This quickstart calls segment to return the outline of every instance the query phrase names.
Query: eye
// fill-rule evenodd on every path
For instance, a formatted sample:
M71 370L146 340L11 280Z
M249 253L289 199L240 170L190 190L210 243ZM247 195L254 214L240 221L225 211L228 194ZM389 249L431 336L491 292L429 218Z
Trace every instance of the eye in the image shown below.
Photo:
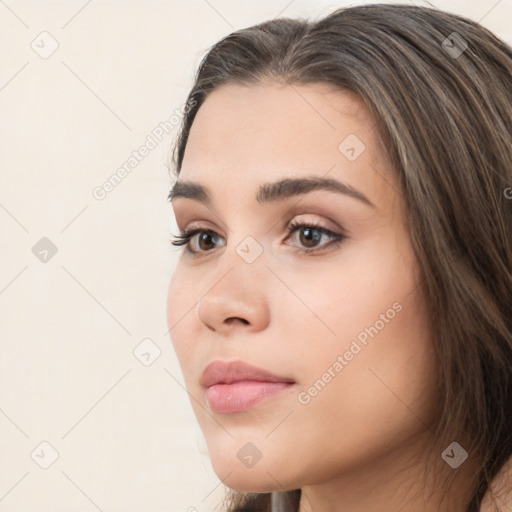
M297 233L300 244L304 246L302 251L306 253L322 251L325 246L338 246L346 237L345 235L334 232L316 223L309 223L293 222L286 228L290 234L287 238L292 238L293 233ZM323 237L332 239L332 242L328 243L319 244Z
M292 236L297 233L300 247L298 249L305 253L322 251L325 246L339 245L347 236L334 232L316 223L307 223L293 222L286 228L289 234L286 240L297 237ZM209 229L195 228L189 228L179 233L171 242L175 246L185 246L188 252L194 254L210 252L215 246L215 242L221 237L214 231ZM329 238L333 241L327 243L319 244L322 238ZM194 245L200 249L192 248Z
M172 245L177 246L185 246L187 251L194 254L204 252L211 250L207 247L214 243L218 236L219 235L212 230L199 228L190 228L184 230L181 232L171 240ZM191 249L192 241L196 241L200 248L200 250L195 249ZM196 238L197 235L201 235Z

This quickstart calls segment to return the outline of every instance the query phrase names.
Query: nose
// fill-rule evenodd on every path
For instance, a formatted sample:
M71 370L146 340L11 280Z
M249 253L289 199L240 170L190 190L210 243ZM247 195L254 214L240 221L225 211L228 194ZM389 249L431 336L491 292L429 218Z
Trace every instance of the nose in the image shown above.
M269 280L263 274L271 274L264 264L258 265L254 263L249 264L243 261L234 262L231 266L216 274L207 292L198 302L196 309L199 321L209 329L219 334L228 335L232 332L239 330L247 332L257 332L266 328L269 323L270 313L268 299L270 289L264 289Z

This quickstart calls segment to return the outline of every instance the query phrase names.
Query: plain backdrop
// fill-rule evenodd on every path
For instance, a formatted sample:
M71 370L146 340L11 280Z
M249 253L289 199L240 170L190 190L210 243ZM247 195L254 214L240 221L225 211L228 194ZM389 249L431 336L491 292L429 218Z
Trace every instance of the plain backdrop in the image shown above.
M176 123L198 63L208 47L233 30L279 16L319 17L339 7L363 2L296 0L159 0L0 0L0 234L0 509L4 512L109 512L212 511L225 491L210 466L203 439L197 427L169 337L165 311L167 287L178 256L169 239L177 231L167 197L172 181L166 164L177 129ZM434 6L476 19L511 44L512 0L435 1ZM144 145L149 148L143 158L132 155ZM114 175L122 177L114 185L103 186Z

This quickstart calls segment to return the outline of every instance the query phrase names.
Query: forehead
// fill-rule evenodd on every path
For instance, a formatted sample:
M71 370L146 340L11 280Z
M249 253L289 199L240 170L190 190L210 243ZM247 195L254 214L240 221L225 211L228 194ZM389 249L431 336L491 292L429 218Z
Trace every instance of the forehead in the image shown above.
M210 94L198 111L190 132L179 178L201 182L212 188L220 182L226 187L236 187L240 192L240 186L254 190L259 183L289 176L328 175L370 191L373 185L375 171L371 170L372 165L382 166L385 156L378 137L375 120L362 100L354 92L337 90L330 85L321 83L304 85L268 82L252 85L223 85ZM347 146L354 146L359 155L356 159L347 158Z
M375 122L364 102L354 92L336 90L331 86L322 83L305 85L265 82L251 85L225 84L210 94L200 108L193 123L187 146L193 146L199 141L199 149L211 152L220 152L235 143L265 144L268 150L275 150L277 146L294 146L308 148L313 145L318 147L320 140L326 148L335 149L350 129L358 131L360 138L368 138L366 132L374 126ZM231 151L236 151L236 147L230 147Z

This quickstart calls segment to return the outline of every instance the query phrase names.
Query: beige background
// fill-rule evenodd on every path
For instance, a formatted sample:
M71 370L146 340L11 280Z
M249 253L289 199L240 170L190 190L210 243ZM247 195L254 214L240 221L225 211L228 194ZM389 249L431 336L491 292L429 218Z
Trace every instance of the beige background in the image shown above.
M0 272L0 508L3 512L118 511L212 511L224 491L212 470L182 382L182 376L171 347L165 313L166 289L178 255L168 239L176 230L166 198L171 183L165 163L176 129L173 114L183 106L199 58L210 45L231 31L275 16L318 16L349 3L306 0L262 0L120 1L108 0L38 1L0 0L0 185L0 230L2 246ZM512 0L437 1L435 6L477 19L511 44ZM130 172L101 199L98 190L124 163ZM127 161L135 150L159 134L160 139L141 161ZM170 119L165 132L160 123Z

